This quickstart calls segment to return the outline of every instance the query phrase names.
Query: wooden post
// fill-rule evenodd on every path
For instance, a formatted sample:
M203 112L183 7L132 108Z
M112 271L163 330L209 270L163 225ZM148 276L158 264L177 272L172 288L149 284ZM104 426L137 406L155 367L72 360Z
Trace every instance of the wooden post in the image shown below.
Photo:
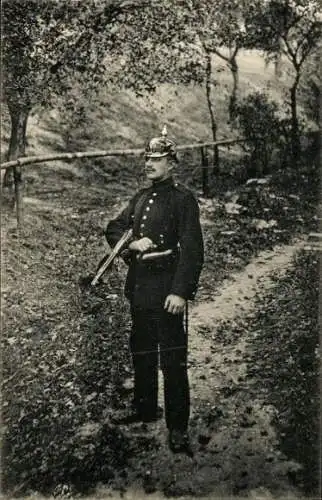
M8 162L13 161L17 161L20 157L24 157L26 146L26 132L28 119L30 108L23 105L15 94L8 96L7 104L11 120L11 129L8 153L7 152ZM15 203L18 229L21 226L23 215L22 171L20 165L13 165L12 171L13 175L14 187ZM9 168L7 171L8 178L11 176Z
M23 220L23 208L22 187L22 178L21 174L20 167L13 167L14 185L15 194L16 214L17 222L17 226L20 230L21 224Z
M213 166L213 175L218 175L219 173L219 149L218 145L214 145L214 149Z
M201 147L200 152L201 150L202 175L202 188L204 197L208 198L210 194L209 189L208 161L208 157L207 148L205 147Z

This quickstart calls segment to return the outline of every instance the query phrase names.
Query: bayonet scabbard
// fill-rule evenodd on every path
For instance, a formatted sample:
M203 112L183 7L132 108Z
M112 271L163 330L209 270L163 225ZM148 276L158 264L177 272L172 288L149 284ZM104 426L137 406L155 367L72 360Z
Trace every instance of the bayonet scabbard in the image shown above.
M91 286L95 286L99 280L106 271L112 264L115 258L120 255L120 254L124 249L132 238L133 231L130 229L126 231L117 243L110 254L110 255L104 257L101 262L102 262L97 271L94 278L91 282Z

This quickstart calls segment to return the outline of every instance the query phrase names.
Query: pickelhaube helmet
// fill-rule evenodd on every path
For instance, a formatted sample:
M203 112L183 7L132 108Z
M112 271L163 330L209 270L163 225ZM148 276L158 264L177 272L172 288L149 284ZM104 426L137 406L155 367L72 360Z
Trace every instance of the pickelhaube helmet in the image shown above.
M176 146L175 142L167 138L167 128L168 127L164 126L160 137L155 137L150 140L146 147L145 152L145 156L149 158L151 157L157 158L161 157L168 156L176 161L177 161Z

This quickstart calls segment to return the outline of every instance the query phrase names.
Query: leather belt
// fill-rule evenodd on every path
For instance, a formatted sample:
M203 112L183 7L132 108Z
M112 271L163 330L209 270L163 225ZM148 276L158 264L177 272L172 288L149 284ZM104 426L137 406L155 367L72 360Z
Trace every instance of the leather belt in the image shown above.
M172 249L168 249L164 251L154 252L145 253L142 255L137 254L137 259L141 261L143 261L156 260L170 255L174 252L173 251Z

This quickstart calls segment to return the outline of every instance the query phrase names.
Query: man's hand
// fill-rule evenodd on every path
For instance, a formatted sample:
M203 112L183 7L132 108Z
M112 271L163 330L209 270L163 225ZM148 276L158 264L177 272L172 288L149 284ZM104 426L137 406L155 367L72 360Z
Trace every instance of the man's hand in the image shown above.
M167 296L165 301L164 308L167 312L174 314L179 314L184 312L184 309L186 301L181 297L177 295L171 294Z
M131 242L128 248L131 250L141 252L141 253L151 249L156 248L156 246L149 237L144 237L138 240L135 240Z

